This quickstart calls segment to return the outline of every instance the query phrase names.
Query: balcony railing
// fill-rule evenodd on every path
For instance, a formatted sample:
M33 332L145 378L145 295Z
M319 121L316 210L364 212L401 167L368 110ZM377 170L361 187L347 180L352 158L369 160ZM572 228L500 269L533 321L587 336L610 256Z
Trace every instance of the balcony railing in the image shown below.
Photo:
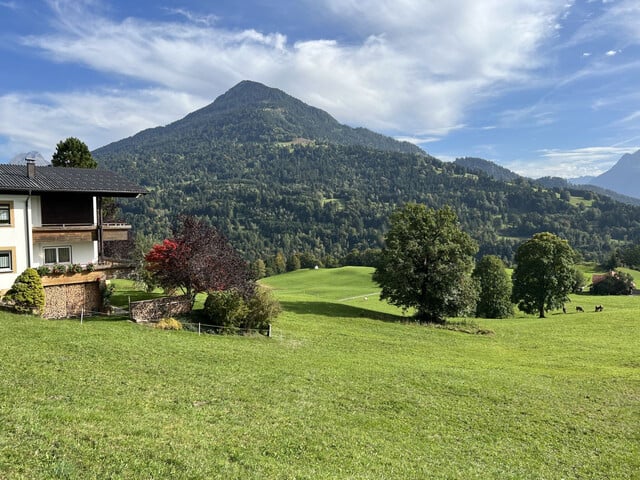
M32 228L33 243L54 242L73 242L94 241L98 241L98 226L89 224L44 224L41 226ZM106 223L102 225L102 233L104 241L127 240L128 236L128 231L131 230L131 225L124 223Z

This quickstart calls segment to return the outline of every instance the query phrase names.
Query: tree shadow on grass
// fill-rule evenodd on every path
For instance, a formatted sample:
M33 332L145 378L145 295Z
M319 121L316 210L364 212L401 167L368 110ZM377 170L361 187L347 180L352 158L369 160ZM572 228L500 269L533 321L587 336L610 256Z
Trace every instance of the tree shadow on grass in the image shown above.
M396 323L414 323L413 318L400 315L397 315L375 311L343 304L329 302L315 301L305 301L295 302L281 301L280 303L283 309L287 311L302 315L309 314L328 317L361 318L366 318L370 319Z

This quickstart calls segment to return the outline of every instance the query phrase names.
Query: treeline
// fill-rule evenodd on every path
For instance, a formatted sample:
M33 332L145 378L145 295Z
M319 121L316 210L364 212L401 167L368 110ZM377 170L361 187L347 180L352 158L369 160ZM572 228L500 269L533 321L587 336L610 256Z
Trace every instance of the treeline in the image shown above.
M341 259L354 251L381 248L390 214L396 207L409 201L421 203L434 208L450 205L457 213L463 228L480 244L479 258L492 253L510 264L516 247L525 239L538 232L547 231L565 238L586 260L603 261L616 250L640 241L640 208L616 202L605 196L572 188L546 188L521 178L508 183L496 180L483 173L473 173L461 166L443 162L425 155L386 152L364 147L317 144L306 145L218 142L212 140L175 144L168 142L117 151L103 149L93 153L101 166L118 171L148 188L151 193L143 198L124 202L122 208L127 220L140 232L158 239L168 236L172 219L181 214L197 215L224 232L248 260L267 259L280 251L285 257L306 252L318 259L332 258Z

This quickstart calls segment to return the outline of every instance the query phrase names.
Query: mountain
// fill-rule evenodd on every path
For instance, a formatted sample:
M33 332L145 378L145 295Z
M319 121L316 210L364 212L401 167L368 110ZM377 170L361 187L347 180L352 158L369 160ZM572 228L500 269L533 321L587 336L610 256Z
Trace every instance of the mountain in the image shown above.
M600 195L607 196L618 202L640 206L640 198L636 198L621 194L617 192L594 185L587 184L589 180L596 177L583 177L572 179L566 179L559 177L542 177L535 179L526 179L533 183L544 186L546 188L558 188L576 191L587 191L596 193ZM476 173L484 173L497 180L511 182L520 178L525 178L493 162L479 158L469 157L455 159L454 163ZM586 179L582 185L577 181L581 179Z
M50 166L51 162L44 159L44 158L39 152L35 151L31 151L26 153L20 153L16 155L10 160L9 164L18 165L23 165L26 163L26 159L31 159L35 160L35 166Z
M454 163L474 172L483 172L495 179L498 180L507 182L515 180L521 176L491 161L473 157L465 157L463 158L457 158Z
M582 176L580 177L568 178L567 180L570 184L577 185L582 185L589 184L597 177L595 176Z
M613 167L604 173L598 176L590 182L591 184L617 192L631 197L640 198L640 149L632 154L624 154Z
M280 90L253 81L242 81L210 104L169 125L145 130L132 137L110 144L95 151L100 156L148 148L170 152L177 143L205 143L217 140L239 143L330 143L342 145L361 145L381 150L419 154L426 154L423 150L411 143L399 141L363 128L353 128L339 123L326 112L310 106Z
M329 114L276 90L254 82L242 82L207 106L167 126L148 130L92 152L101 167L120 172L149 189L149 196L121 203L124 214L136 231L159 240L170 234L171 226L179 214L195 215L217 226L248 259L267 259L280 252L287 256L302 251L331 264L355 251L381 248L390 215L405 202L419 202L436 209L448 204L457 211L462 227L480 244L480 255L495 254L510 262L517 246L536 232L548 231L565 237L588 260L598 260L610 254L613 248L640 240L640 209L578 188L547 187L520 176L507 182L494 179L490 175L436 159L416 147L366 130L339 125ZM487 168L486 161L475 162Z

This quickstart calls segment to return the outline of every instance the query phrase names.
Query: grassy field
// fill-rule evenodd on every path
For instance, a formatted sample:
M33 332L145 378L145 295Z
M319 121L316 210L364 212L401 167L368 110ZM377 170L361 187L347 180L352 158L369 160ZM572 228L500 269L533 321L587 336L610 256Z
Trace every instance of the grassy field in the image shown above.
M272 338L203 335L155 330L116 318L51 321L0 313L0 479L194 479L205 478L238 479L629 479L640 478L640 297L574 297L572 305L582 305L586 313L552 314L544 320L522 315L508 320L476 320L491 335L474 335L413 324L397 310L378 301L368 268L347 268L335 270L299 271L265 280L286 309L274 325ZM592 312L595 304L604 304L603 313Z

